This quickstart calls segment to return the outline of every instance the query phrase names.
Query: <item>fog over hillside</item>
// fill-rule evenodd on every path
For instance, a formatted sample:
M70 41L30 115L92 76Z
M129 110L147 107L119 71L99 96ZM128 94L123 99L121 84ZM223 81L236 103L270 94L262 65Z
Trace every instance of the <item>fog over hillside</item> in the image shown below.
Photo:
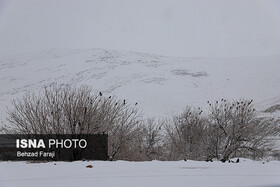
M12 99L19 98L24 94L28 92L36 92L45 86L55 82L62 84L69 84L74 86L78 86L83 84L90 85L94 90L103 92L105 96L113 95L120 99L126 99L128 103L133 105L137 102L138 106L146 117L165 117L182 111L186 105L195 106L206 106L209 99L211 101L223 98L230 100L237 100L241 98L253 99L258 110L263 110L271 106L280 102L280 89L279 85L280 77L279 71L280 67L280 56L255 57L239 58L182 58L168 57L151 54L123 51L99 49L76 50L64 49L65 50L52 49L21 55L0 58L0 79L1 89L0 93L1 113L2 121L6 116L6 106L9 106Z

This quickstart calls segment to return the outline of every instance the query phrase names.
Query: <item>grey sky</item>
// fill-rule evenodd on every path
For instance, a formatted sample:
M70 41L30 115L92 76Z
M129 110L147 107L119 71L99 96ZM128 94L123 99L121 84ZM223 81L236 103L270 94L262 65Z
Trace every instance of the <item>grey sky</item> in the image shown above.
M213 0L209 1L193 0L80 0L24 0L0 0L0 56L52 48L101 48L127 50L160 54L170 56L202 56L207 57L220 56L224 57L231 56L247 56L280 55L280 1L260 0Z

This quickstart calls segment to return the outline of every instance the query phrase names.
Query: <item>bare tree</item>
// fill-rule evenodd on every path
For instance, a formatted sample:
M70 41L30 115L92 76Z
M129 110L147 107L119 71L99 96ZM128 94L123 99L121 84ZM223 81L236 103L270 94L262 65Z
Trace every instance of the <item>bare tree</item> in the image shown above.
M275 120L267 118L259 118L252 104L253 100L242 100L230 103L223 99L212 103L208 102L211 110L203 116L201 109L194 109L187 107L183 114L174 117L172 121L167 120L165 127L169 138L169 156L170 160L185 159L203 160L201 159L211 160L215 158L222 161L225 161L232 157L236 156L253 157L263 157L267 151L272 149L274 141L271 141L271 137L274 137L279 134L279 130L277 127Z
M34 94L27 94L21 99L16 99L12 101L13 108L8 110L9 117L7 119L9 125L5 127L6 132L12 133L35 134L82 134L100 133L104 128L110 119L106 115L110 107L109 106L110 101L95 94L92 95L92 91L89 87L85 86L78 88L72 88L69 86L52 84L52 85L45 87L38 95Z
M211 156L224 161L228 160L231 156L239 154L240 155L249 152L253 153L262 157L265 151L271 148L271 142L268 138L277 134L276 125L272 120L258 118L255 110L252 104L253 100L242 100L230 103L223 99L221 101L217 101L214 103L209 103L210 107L210 113L208 119L208 132L208 141L209 139L208 148Z
M132 108L128 106L124 106L124 104L118 104L120 108L114 110L114 108L112 113L113 117L111 117L113 120L111 124L109 126L107 130L109 137L109 153L108 155L110 160L118 159L122 159L131 160L136 158L132 156L130 154L135 155L130 152L131 147L135 146L136 145L130 143L135 141L136 138L140 136L141 132L142 124L143 126L141 115L136 108Z
M170 144L173 156L172 159L188 159L201 160L203 157L204 146L205 128L205 120L202 116L203 111L199 108L200 109L192 109L191 107L187 107L181 115L173 117L173 121L166 123L165 127L170 139Z
M156 122L154 118L149 118L149 119L141 121L141 123L136 130L133 137L131 137L129 141L126 142L124 146L122 146L122 150L121 153L115 158L119 159L119 157L126 160L137 161L158 160L165 160L163 152L164 146L164 138L163 140L164 135L163 131L161 128L161 123L157 122Z
M155 118L150 118L145 121L146 122L144 126L143 125L141 140L140 139L141 153L144 161L145 160L165 160L164 155L163 153L165 141L164 140L163 124L159 119L157 122Z
M6 133L35 134L89 134L106 133L109 135L108 152L108 158L113 159L117 156L121 159L121 155L125 155L125 149L122 149L133 137L138 136L141 123L141 114L135 106L131 107L126 103L122 101L119 101L112 97L106 97L101 93L95 93L87 86L82 86L79 88L74 88L67 85L61 85L53 84L46 87L38 94L27 94L21 99L16 99L12 101L13 108L8 110L9 117L7 118L8 124L3 128Z

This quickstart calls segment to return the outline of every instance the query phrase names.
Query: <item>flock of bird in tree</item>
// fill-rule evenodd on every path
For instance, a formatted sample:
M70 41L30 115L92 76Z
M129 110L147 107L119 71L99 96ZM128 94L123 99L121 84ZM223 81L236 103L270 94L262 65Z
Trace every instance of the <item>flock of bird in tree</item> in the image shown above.
M222 112L222 109L225 112L234 111L232 110L236 109L236 111L245 112L253 112L256 110L249 107L252 104L253 100L254 99L248 100L250 101L243 100L245 101L239 101L231 103L228 103L226 99L221 99L221 101L215 101L213 105L210 101L207 101L208 105L212 108L212 114L216 113L217 112ZM201 115L203 111L199 106L198 109L198 114ZM187 114L191 115L192 113L190 112ZM246 108L247 107L249 108ZM245 111L246 110L248 111Z
M221 101L216 101L216 103L212 104L208 100L207 102L210 107L212 107L212 109L216 107L217 110L215 111L219 112L223 110L225 111L223 112L230 111L231 111L235 109L236 111L247 112L253 112L256 110L250 108L251 103L252 105L253 99L250 100L238 101L231 103L225 102L228 100L224 99L221 99ZM214 112L211 113L214 114ZM246 110L248 111L245 111Z
M223 107L225 112L234 109L243 111L247 108L246 107L251 105L253 101L253 99L252 99L249 101L238 101L231 104L227 102L227 100L222 98L220 102L218 101L215 102L216 106L218 106L218 104L220 104L219 108L217 110L219 113L222 109ZM201 115L203 111L200 107L198 107L199 113L197 114ZM213 107L214 105L208 101L207 102L210 107ZM248 112L255 111L255 109L250 109L249 107ZM124 106L126 104L126 100L124 98L123 103ZM99 96L103 96L102 92L99 92ZM135 105L139 104L136 101ZM109 100L111 97L112 96L109 96ZM114 104L117 105L118 103L118 102ZM188 114L191 115L191 112ZM211 113L214 114L214 112Z
M126 104L126 100L124 98L123 103L124 106ZM99 96L103 96L102 92L99 92ZM111 96L109 96L109 99L113 97ZM137 103L136 101L135 105L139 104ZM118 103L115 103L116 106Z

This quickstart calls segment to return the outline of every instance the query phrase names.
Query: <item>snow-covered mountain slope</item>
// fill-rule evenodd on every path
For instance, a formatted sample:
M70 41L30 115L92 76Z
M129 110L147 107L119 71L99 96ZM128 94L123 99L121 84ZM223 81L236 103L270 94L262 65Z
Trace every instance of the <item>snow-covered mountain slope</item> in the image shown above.
M54 82L76 85L86 84L91 86L96 90L104 92L105 95L114 95L121 99L125 99L132 104L138 102L140 108L145 116L155 116L160 117L170 115L174 113L179 112L187 105L196 106L205 106L208 100L212 100L224 98L229 100L243 98L254 99L256 106L259 110L264 110L268 107L280 102L280 88L279 84L280 80L280 56L255 57L237 58L182 58L166 57L143 53L116 51L99 49L77 50L63 50L54 49L37 52L33 54L27 54L0 58L0 110L1 120L4 120L6 116L6 107L10 105L11 99L20 97L27 91L35 92L44 86Z

